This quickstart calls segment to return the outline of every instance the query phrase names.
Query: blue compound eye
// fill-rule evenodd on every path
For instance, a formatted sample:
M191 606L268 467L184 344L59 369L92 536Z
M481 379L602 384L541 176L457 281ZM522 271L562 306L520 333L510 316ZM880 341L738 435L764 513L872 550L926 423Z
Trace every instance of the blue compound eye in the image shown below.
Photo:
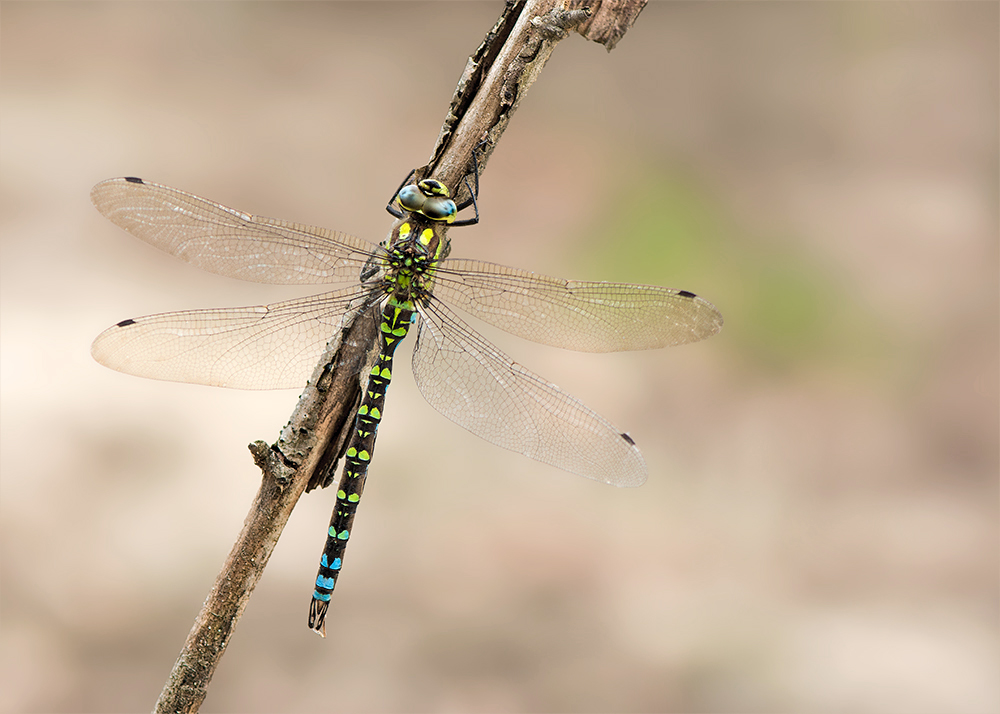
M436 179L424 179L417 184L419 188L427 197L437 196L449 197L449 192L446 186Z
M417 185L411 184L403 187L400 191L397 198L399 203L406 211L413 212L420 212L424 206L427 199L425 194Z
M427 197L420 212L429 218L436 221L445 221L449 223L453 222L457 213L457 208L455 203L452 199L440 196Z

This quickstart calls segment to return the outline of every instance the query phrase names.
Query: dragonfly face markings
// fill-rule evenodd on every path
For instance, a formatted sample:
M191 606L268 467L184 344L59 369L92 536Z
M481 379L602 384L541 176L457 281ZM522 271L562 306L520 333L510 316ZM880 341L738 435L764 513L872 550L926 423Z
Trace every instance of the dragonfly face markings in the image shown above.
M553 346L595 352L657 348L705 339L721 330L722 316L710 303L688 291L651 286L564 280L479 261L449 259L448 227L477 223L478 176L467 201L456 205L443 183L431 178L400 186L387 208L397 219L387 243L377 246L344 233L244 213L179 190L133 178L110 179L95 186L90 197L100 212L129 233L198 267L230 277L276 284L350 283L348 288L265 306L183 311L124 320L97 336L91 351L98 362L123 372L152 378L252 389L302 387L327 344L350 319L379 319L379 351L359 407L310 607L309 626L321 634L373 452L397 345L413 327L418 333L412 361L415 381L424 398L440 413L489 442L574 473L617 486L638 486L646 479L646 466L632 438L572 397L510 359L457 316L447 302L516 336ZM474 218L457 220L458 212L471 205L477 210Z

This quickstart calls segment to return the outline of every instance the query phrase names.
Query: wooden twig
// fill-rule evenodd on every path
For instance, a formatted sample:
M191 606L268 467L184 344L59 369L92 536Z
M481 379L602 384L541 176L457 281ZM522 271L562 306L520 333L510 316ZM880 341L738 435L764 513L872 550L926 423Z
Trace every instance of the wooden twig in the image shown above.
M374 319L356 319L331 341L276 444L270 446L259 440L249 447L264 477L240 534L199 613L154 709L161 714L197 711L205 698L210 680L295 504L304 491L330 483L353 424L362 389L361 376L367 374L377 351ZM509 0L500 18L466 65L429 164L418 170L418 177L432 175L453 189L460 201L464 189L462 181L472 169L475 151L481 173L520 100L568 29L582 25L591 29L600 16L619 18L609 26L620 28L599 40L611 48L632 22L646 0L603 0L596 17L584 0L575 0L562 6L554 0Z

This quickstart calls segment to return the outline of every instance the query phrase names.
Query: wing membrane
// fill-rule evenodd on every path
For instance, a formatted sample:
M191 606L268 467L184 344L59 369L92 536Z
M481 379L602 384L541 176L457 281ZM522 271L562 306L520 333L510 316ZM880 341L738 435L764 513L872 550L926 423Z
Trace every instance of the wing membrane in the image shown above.
M412 361L415 380L424 398L441 414L478 436L494 444L587 478L619 486L639 486L646 480L646 465L637 447L609 422L576 399L514 362L472 329L438 301L432 300L429 304L418 307L422 320Z
M444 260L436 272L434 295L509 333L542 344L589 352L604 352L658 348L701 340L717 333L722 327L722 316L711 303L689 292L659 287L605 282L587 282L564 280L495 264L468 260Z
M124 321L106 330L97 337L91 348L92 355L100 363L115 370L148 378L244 389L300 388L305 385L329 340L340 330L345 317L369 305L372 298L358 286L340 291L261 306L183 311L159 314Z
M377 248L374 244L340 232L248 214L173 188L132 178L115 178L98 183L91 191L91 201L104 216L131 234L206 271L253 282L276 284L323 284L358 278L359 271Z

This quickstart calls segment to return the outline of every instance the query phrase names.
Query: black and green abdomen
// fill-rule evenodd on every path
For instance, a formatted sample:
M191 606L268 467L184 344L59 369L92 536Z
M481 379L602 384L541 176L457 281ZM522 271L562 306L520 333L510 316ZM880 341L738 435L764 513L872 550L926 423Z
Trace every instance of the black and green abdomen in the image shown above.
M325 618L331 595L342 567L343 557L350 535L355 514L362 495L367 472L374 448L379 423L382 415L386 393L392 374L393 355L396 347L406 335L414 316L412 301L401 302L392 294L381 314L379 356L370 373L367 386L355 422L355 430L345 454L345 466L336 497L336 503L320 565L310 608L309 627L322 634L325 630Z

